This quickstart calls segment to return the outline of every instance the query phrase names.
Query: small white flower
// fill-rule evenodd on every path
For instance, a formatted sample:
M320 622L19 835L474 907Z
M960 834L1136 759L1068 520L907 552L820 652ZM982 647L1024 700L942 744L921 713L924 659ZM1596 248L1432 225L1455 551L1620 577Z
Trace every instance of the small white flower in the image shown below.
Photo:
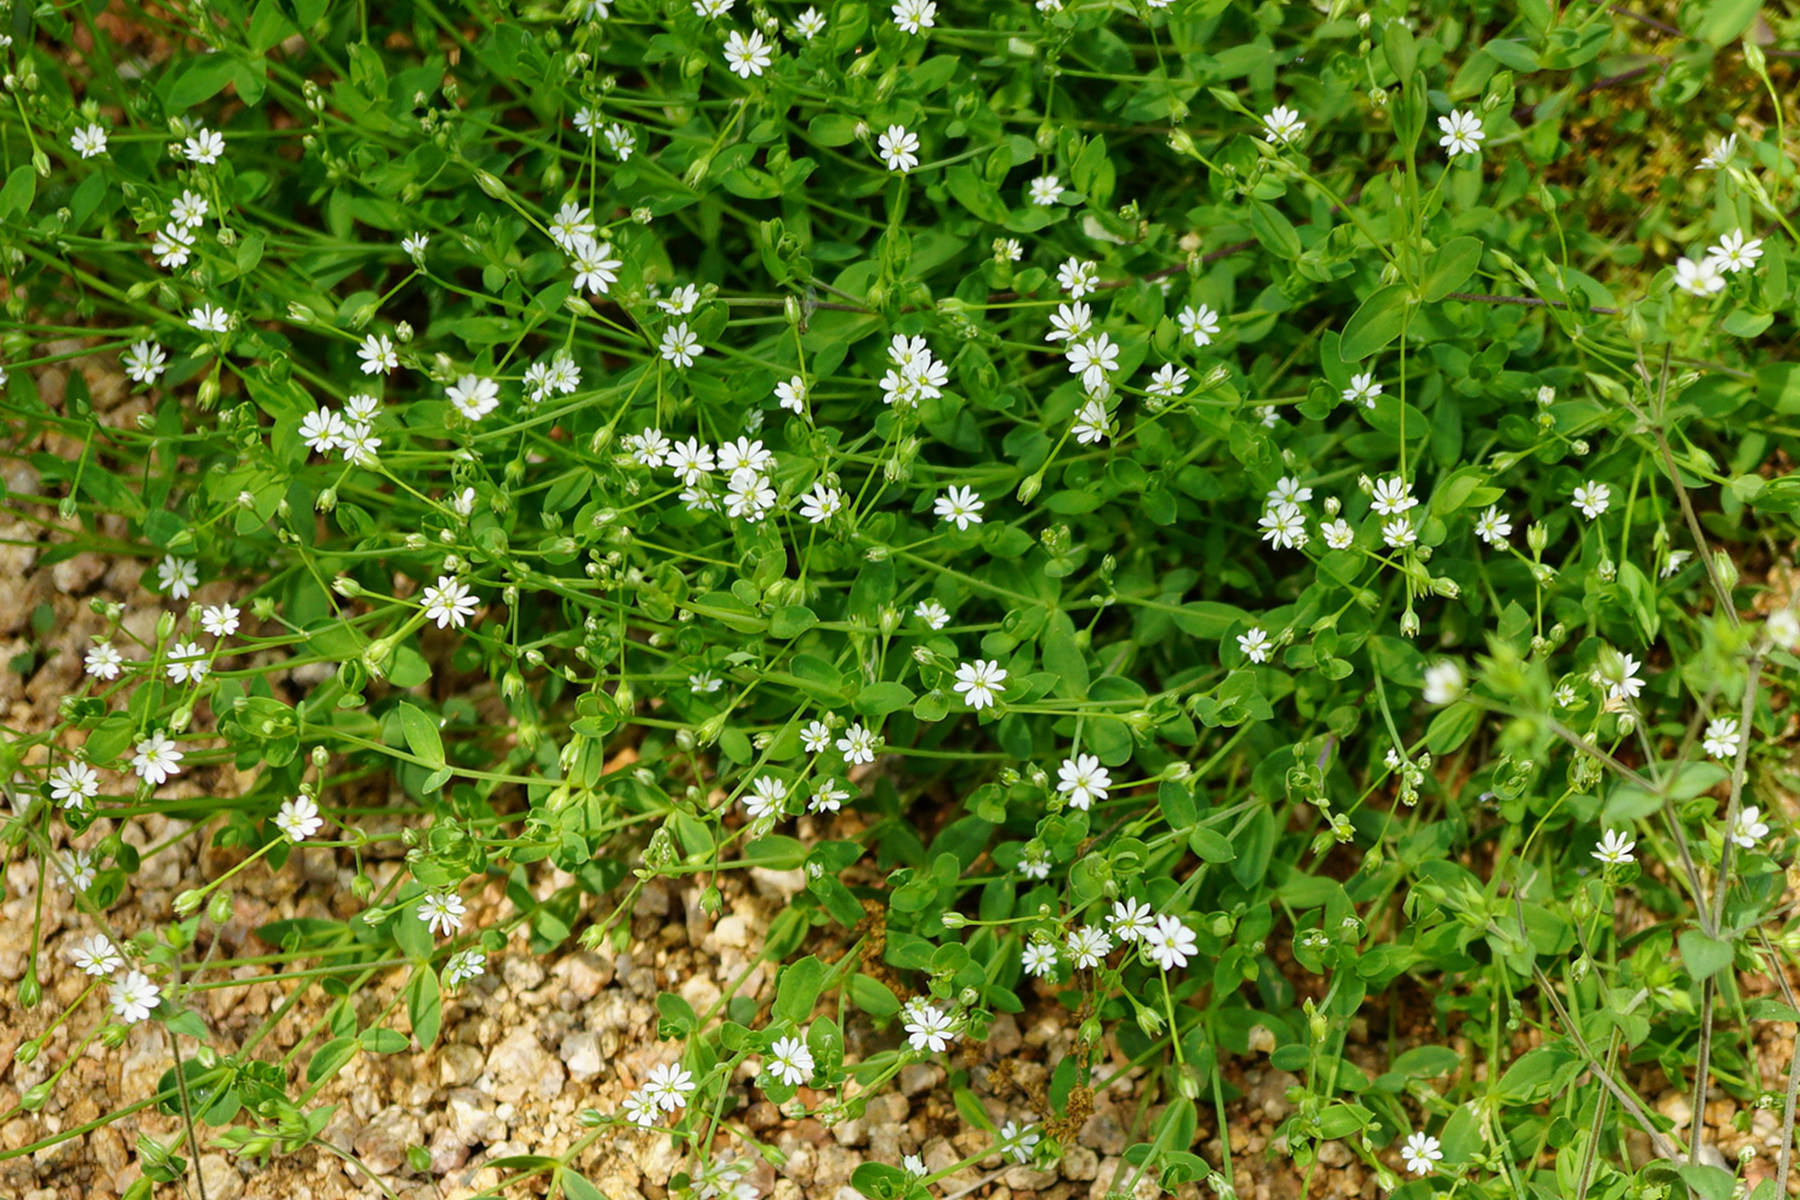
M218 132L201 126L185 140L183 147L184 156L191 162L206 165L215 164L225 151L225 140Z
M1044 207L1054 206L1058 201L1062 190L1062 184L1058 176L1050 173L1033 178L1028 187L1028 197L1031 204Z
M1478 152L1482 141L1486 135L1479 117L1471 110L1453 110L1449 115L1438 117L1438 125L1444 136L1439 139L1439 145L1445 149L1449 157Z
M1735 274L1741 271L1753 270L1762 254L1762 239L1746 239L1742 231L1733 231L1722 236L1719 242L1708 250L1707 258L1718 271Z
M934 1052L942 1052L956 1036L952 1019L940 1008L928 1002L914 1001L908 1005L904 1013L904 1027L909 1036L909 1042L913 1049Z
M1148 905L1138 900L1128 898L1115 901L1108 919L1113 931L1122 942L1130 943L1136 941L1155 928L1152 911Z
M137 743L131 764L134 771L146 784L157 786L181 772L180 764L184 757L174 741L161 730L156 730L147 738Z
M874 761L880 740L877 734L859 722L851 724L837 741L836 746L846 764L868 764Z
M761 76L772 61L772 50L760 32L753 30L747 37L735 30L727 37L724 49L724 58L730 70L741 78L747 79L753 76Z
M1262 118L1266 140L1272 145L1284 145L1296 143L1304 133L1305 125L1295 110L1286 106L1277 106Z
M1397 516L1417 506L1419 500L1411 495L1410 485L1398 476L1381 479L1374 484L1371 507L1375 513L1385 516Z
M828 748L832 740L831 727L824 720L813 719L803 728L800 735L803 747L809 753L819 753Z
M228 332L233 325L233 317L223 307L204 305L196 306L191 312L188 321L189 326L200 332L218 334Z
M779 814L788 794L788 786L784 781L768 776L760 776L753 780L750 794L744 797L743 802L747 815L753 820Z
M1273 644L1267 633L1259 627L1253 627L1245 633L1238 636L1236 640L1240 651L1253 663L1261 664L1268 660Z
M1416 543L1416 531L1410 519L1405 517L1398 517L1383 524L1381 531L1384 543L1389 547L1395 549L1403 549Z
M637 145L637 136L631 128L617 122L608 124L602 132L609 149L621 162L628 162L635 152Z
M1791 652L1800 646L1800 616L1791 608L1785 607L1770 614L1765 625L1766 634L1775 646Z
M71 147L78 152L82 159L88 159L106 153L108 146L108 132L97 124L90 124L76 129L70 139Z
M727 484L725 506L727 515L754 523L761 521L774 507L778 496L767 479L754 468L744 467L733 472Z
M1197 306L1184 306L1177 315L1178 323L1184 335L1190 337L1196 347L1204 347L1210 344L1221 328L1219 314L1205 303Z
M1726 279L1713 258L1706 258L1697 263L1685 256L1677 259L1675 267L1675 282L1678 287L1692 295L1703 298L1717 294L1726 287Z
M1502 512L1497 506L1490 506L1474 524L1474 531L1483 542L1491 546L1498 547L1503 546L1513 530L1510 515Z
M569 251L572 264L577 272L572 286L578 291L584 290L593 295L605 294L617 280L617 270L622 264L622 260L614 256L614 248L611 242L598 242L584 235L573 238Z
M324 824L317 805L309 796L300 795L283 802L274 820L275 825L290 841L297 842L303 841L315 834Z
M361 466L370 466L375 464L382 439L374 434L373 427L367 423L356 423L348 426L344 435L341 450L344 461Z
M1047 878L1049 874L1051 863L1047 853L1039 852L1029 853L1020 860L1019 870L1027 879L1042 880Z
M1743 849L1753 849L1763 837L1767 836L1771 827L1760 819L1760 808L1756 806L1746 806L1739 811L1731 827L1729 836L1734 844Z
M100 780L96 771L84 762L72 761L52 770L48 777L52 800L66 809L80 809L98 794Z
M422 258L429 245L429 237L425 233L415 232L404 237L401 242L402 251L416 261Z
M851 793L837 779L825 778L815 784L809 798L808 808L811 813L834 812L839 811L844 800L848 799Z
M123 957L109 939L103 935L95 934L74 945L70 956L75 965L82 973L95 978L106 978L123 965Z
M845 497L838 489L829 487L820 482L801 498L801 515L809 522L815 524L823 523L842 509Z
M1092 324L1092 314L1090 306L1084 302L1077 301L1073 303L1061 303L1050 317L1051 331L1044 336L1046 341L1073 341L1086 335Z
M1739 723L1736 718L1725 717L1711 720L1705 728L1702 748L1711 757L1717 759L1735 759L1739 751L1741 741Z
M1586 519L1593 520L1608 510L1610 502L1610 486L1590 480L1576 487L1573 493L1573 503Z
M764 1069L772 1076L788 1086L799 1086L811 1078L815 1069L815 1060L805 1041L798 1037L784 1037L776 1040L771 1047Z
M1149 395L1172 398L1181 395L1190 378L1187 370L1172 363L1164 363L1154 374L1146 390Z
M180 642L170 647L165 668L168 678L174 683L200 682L209 670L210 660L206 650L196 642Z
M216 638L222 638L235 633L239 627L241 611L230 603L213 606L202 608L201 623L204 632Z
M1438 1139L1421 1132L1412 1132L1405 1141L1402 1150L1403 1161L1408 1170L1419 1176L1431 1174L1435 1169L1435 1164L1444 1158Z
M701 671L689 674L688 681L690 692L696 695L708 695L716 693L723 688L723 680L710 671Z
M809 7L796 18L794 28L795 35L801 40L810 41L826 29L826 18L813 7Z
M397 353L391 339L386 335L369 334L360 344L357 353L361 361L361 369L364 374L375 375L394 370L398 365Z
M921 1156L914 1154L903 1155L902 1167L907 1173L915 1178L924 1178L929 1172Z
M1197 941L1194 933L1177 917L1165 914L1157 917L1155 927L1142 935L1142 939L1151 957L1163 971L1186 967L1190 957L1197 952Z
M1426 668L1423 680L1423 696L1427 703L1435 705L1447 705L1461 697L1467 685L1461 665L1453 660L1443 660Z
M934 26L937 8L935 0L899 0L890 7L895 24L904 32L917 35Z
M1320 532L1328 547L1334 550L1346 550L1354 544L1355 531L1344 519L1338 518L1321 525Z
M926 599L919 602L913 610L913 615L934 631L942 630L951 619L951 614L943 604L933 599Z
M1607 830L1592 853L1592 857L1607 865L1624 865L1632 862L1635 843L1625 832L1617 830Z
M153 385L166 369L167 358L166 353L160 345L146 341L138 341L131 346L121 360L129 378L140 384Z
M1071 257L1062 262L1058 267L1057 280L1060 289L1070 295L1072 300L1080 300L1098 288L1098 267L1096 263Z
M347 428L340 413L321 407L302 418L299 428L300 439L313 451L322 454L328 454L343 445Z
M124 661L122 654L109 643L97 643L88 650L84 660L84 670L91 676L108 681L118 678Z
M661 338L660 349L661 357L678 368L684 369L692 366L697 357L706 352L685 320L665 330Z
M153 237L151 252L157 259L159 265L165 269L178 269L186 264L189 259L195 239L190 229L178 223L171 223Z
M785 381L778 382L775 386L775 394L780 407L796 414L803 414L807 392L807 385L801 376L796 375Z
M1029 1161L1035 1148L1041 1140L1041 1135L1031 1126L1022 1127L1012 1120L1007 1120L998 1131L998 1139L1005 1152L1017 1162L1022 1163ZM1049 952L1054 956L1054 949Z
M983 523L981 513L985 503L974 490L968 487L952 486L934 501L934 514L943 520L955 525L959 531L965 530L971 525Z
M423 590L421 599L425 616L436 624L439 629L452 628L463 628L479 606L479 602L470 590L457 577L444 575Z
M690 1071L678 1064L661 1064L651 1069L642 1088L643 1092L664 1111L675 1111L685 1106L689 1095L695 1090L696 1084Z
M160 989L143 973L133 970L109 987L109 1005L116 1019L127 1024L136 1024L146 1019L159 1004L161 996Z
M1258 523L1262 539L1270 543L1273 549L1282 549L1304 547L1308 540L1304 514L1294 503L1276 502L1267 508Z
M1699 170L1716 170L1722 168L1731 158L1736 151L1737 133L1731 133L1718 141L1703 157L1696 166Z
M97 871L93 855L88 852L78 850L63 854L62 861L70 886L77 892L84 892L92 886L97 877Z
M884 164L891 172L907 173L920 164L918 153L920 142L918 137L901 125L895 124L888 127L877 139L880 156Z
M473 979L485 974L485 955L481 950L471 947L456 952L447 961L443 971L443 981L446 988L454 989Z
M626 437L623 441L632 459L640 465L652 469L664 466L667 462L671 449L671 443L659 428L646 427L637 434Z
M1095 925L1086 925L1069 932L1065 939L1065 946L1076 968L1081 969L1091 969L1099 965L1112 950L1112 939L1105 929Z
M1353 376L1349 387L1342 390L1341 397L1345 402L1360 403L1367 408L1374 409L1376 398L1383 394L1383 385L1375 380L1372 372L1364 372Z
M471 374L463 374L446 391L446 395L458 413L470 421L479 421L497 408L499 403L499 386L495 380Z
M1091 445L1100 442L1108 435L1110 424L1105 402L1097 398L1089 398L1076 414L1071 430L1079 445Z
M466 903L454 891L424 894L416 910L416 914L432 933L453 934L463 926Z
M1090 754L1078 754L1064 760L1059 767L1058 791L1067 796L1071 807L1086 811L1092 803L1106 800L1112 782L1109 770L1102 765L1098 757Z
M962 697L971 709L976 711L993 706L999 693L1005 690L1004 685L1008 672L993 661L980 659L960 664L956 669L953 690Z

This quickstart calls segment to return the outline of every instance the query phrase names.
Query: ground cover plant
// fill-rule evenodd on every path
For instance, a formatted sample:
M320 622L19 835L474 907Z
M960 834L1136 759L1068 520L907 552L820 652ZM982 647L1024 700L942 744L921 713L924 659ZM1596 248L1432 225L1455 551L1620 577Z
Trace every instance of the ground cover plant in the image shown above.
M624 949L646 883L675 880L716 917L733 873L798 872L792 902L757 936L768 971L699 1010L671 990L658 1001L663 1063L560 1151L506 1160L496 1194L601 1195L577 1164L593 1143L670 1138L685 1158L677 1195L748 1197L748 1165L781 1156L741 1119L750 1103L843 1122L924 1059L944 1066L959 1115L1012 1162L1054 1162L1121 1070L1149 1081L1114 1188L1234 1194L1255 1166L1200 1146L1232 1121L1231 1063L1260 1057L1297 1077L1281 1146L1304 1175L1338 1142L1397 1196L1786 1196L1800 1073L1757 1052L1796 1024L1787 729L1800 629L1785 583L1796 488L1794 13L1736 1L1641 15L1592 4L1256 6L1201 0L392 4L213 0L188 6L10 5L0 143L6 516L26 523L38 573L86 553L140 565L160 608L95 600L108 625L48 720L0 744L11 912L69 892L84 931L56 944L93 982L15 1052L8 1124L61 1104L69 1065L154 1030L167 1065L155 1094L103 1096L101 1125L152 1107L181 1118L177 1136L136 1140L130 1196L196 1186L202 1149L258 1162L306 1148L331 1118L318 1093L356 1057L429 1053L449 995L507 956ZM356 866L355 916L266 926L253 962L211 951L245 879L286 869L301 842ZM994 1017L1048 1010L1079 1030L1020 1116L998 1117L969 1084ZM306 1037L282 1051L210 1038L195 998L251 977L331 998ZM171 921L117 928L148 855L124 830L155 814L231 864L183 883ZM1646 1086L1732 1099L1762 1139L1732 1156L1647 1103ZM933 1196L957 1169L909 1158L857 1168L865 1197ZM1343 1051L1356 1022L1388 1027L1386 1072L1365 1073ZM8 664L20 680L52 667L46 611ZM48 941L34 925L16 1003L40 1007ZM464 899L494 879L509 905L477 929ZM180 783L216 766L249 783L193 796ZM23 1155L87 1132L41 1125ZM403 980L391 1004L358 1003L380 980ZM403 870L362 869L398 842Z

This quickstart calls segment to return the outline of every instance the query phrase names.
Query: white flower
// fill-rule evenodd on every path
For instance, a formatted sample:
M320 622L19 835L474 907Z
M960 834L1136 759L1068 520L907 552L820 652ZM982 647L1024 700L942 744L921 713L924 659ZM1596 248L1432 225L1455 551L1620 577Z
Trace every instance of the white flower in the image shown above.
M165 669L170 680L177 683L200 682L208 672L210 663L206 650L196 642L182 642L171 645Z
M1303 547L1308 539L1303 512L1295 505L1287 502L1277 502L1267 508L1258 523L1262 531L1261 537L1276 549Z
M1103 332L1096 336L1070 345L1067 351L1069 373L1081 375L1084 387L1091 393L1100 391L1107 385L1107 378L1118 366L1118 348L1107 333Z
M189 326L202 333L227 333L233 324L233 318L226 310L219 306L211 306L202 304L192 310L188 319Z
M1014 1158L1016 1162L1023 1163L1029 1161L1034 1149L1042 1137L1031 1126L1022 1127L1012 1120L1007 1120L998 1131L998 1139L1007 1154Z
M240 622L240 610L231 604L227 603L203 608L200 619L203 630L208 634L217 638L223 638L236 632Z
M752 468L744 467L732 472L727 485L725 500L726 511L729 516L744 519L752 523L760 522L775 505L778 496L764 475Z
M1800 617L1790 608L1782 608L1770 614L1765 627L1766 632L1772 643L1782 649L1791 651L1800 646Z
M1410 519L1405 517L1398 517L1383 524L1381 530L1384 543L1389 547L1395 549L1402 549L1411 545L1416 541L1416 531Z
M1085 335L1092 324L1091 308L1088 304L1078 301L1072 304L1062 302L1050 317L1051 331L1044 336L1046 341L1072 341Z
M87 674L96 678L109 681L118 678L124 661L122 654L109 643L96 643L88 650L84 660L84 668Z
M1157 917L1155 927L1142 935L1142 939L1152 959L1165 971L1186 966L1190 956L1198 952L1195 934L1177 917L1165 914Z
M109 987L109 1005L115 1017L126 1024L135 1024L149 1017L151 1011L159 1005L161 996L159 988L143 973L133 970Z
M836 746L846 764L868 764L874 761L880 739L877 735L859 722L851 724L837 741Z
M166 269L177 269L187 264L194 242L194 235L188 228L178 223L171 223L153 237L151 251L158 261L159 265Z
M1096 263L1071 257L1059 264L1057 275L1058 286L1074 300L1080 300L1098 287L1098 267Z
M1410 485L1398 476L1381 479L1375 483L1372 492L1372 508L1375 513L1386 516L1399 515L1417 506L1419 500L1411 495Z
M1703 748L1708 755L1716 759L1734 759L1738 753L1741 739L1738 719L1726 717L1710 720L1704 731Z
M153 385L166 369L167 356L163 348L158 344L146 341L138 341L131 346L121 360L129 378L140 384Z
M359 393L348 397L345 403L345 416L346 422L370 423L379 415L381 405L379 399L366 393Z
M185 156L191 162L208 165L215 163L225 152L225 141L221 134L202 126L184 141L183 152Z
M1021 955L1022 968L1027 975L1035 977L1046 977L1053 973L1059 960L1056 948L1047 942L1035 941L1027 945Z
M1419 1176L1431 1174L1437 1162L1442 1160L1444 1156L1438 1140L1422 1132L1412 1132L1405 1141L1402 1150L1403 1161L1408 1170Z
M924 1178L929 1172L921 1156L914 1154L903 1155L902 1167L908 1174L916 1178Z
M1708 297L1725 289L1726 281L1715 259L1706 258L1697 263L1685 256L1677 260L1675 267L1675 283L1681 289L1697 297Z
M1272 145L1292 144L1302 136L1306 123L1300 119L1296 111L1286 106L1277 106L1262 118L1266 140Z
M1443 660L1426 668L1423 680L1423 696L1427 703L1440 706L1450 704L1463 694L1466 684L1463 670L1460 664L1452 660Z
M961 696L972 710L978 711L984 708L993 706L999 693L1005 691L1004 682L1009 673L994 661L978 659L960 664L956 669L953 690Z
M718 692L723 686L723 681L710 671L700 671L689 675L688 680L690 692L696 695L708 695Z
M602 132L610 150L622 162L628 162L636 150L637 136L632 129L618 122L614 122L607 125Z
M617 281L617 270L623 261L613 256L614 250L611 242L596 242L588 236L578 236L572 240L569 254L576 272L573 287L578 291L585 290L591 294L603 294Z
M393 370L398 364L397 353L389 336L370 334L361 343L357 352L361 362L361 369L364 374L374 375Z
M51 799L66 809L79 809L98 794L100 779L92 767L79 761L73 761L53 769L47 778L51 788Z
M1260 627L1253 627L1245 633L1237 636L1237 643L1241 652L1253 663L1259 664L1267 661L1272 647L1272 643L1267 633Z
M844 502L844 496L838 489L826 486L823 482L817 482L810 491L801 497L801 515L812 524L822 523L841 510Z
M434 584L426 586L422 594L422 605L425 616L436 623L439 629L464 627L479 605L478 600L460 579L449 575L439 576Z
M825 778L816 783L810 795L808 807L809 811L815 813L839 811L843 801L849 798L850 793L837 779Z
M960 530L966 530L970 525L982 523L981 511L984 507L984 502L972 488L953 486L934 501L934 514L940 518L955 525Z
M1641 664L1629 653L1617 653L1615 658L1612 652L1603 651L1594 674L1595 682L1604 687L1609 699L1615 701L1635 699L1641 694L1645 681L1637 675Z
M1181 394L1189 379L1188 371L1171 363L1164 363L1154 374L1146 390L1150 395L1164 397L1175 397Z
M1608 485L1590 480L1576 487L1573 493L1573 503L1586 519L1593 520L1608 510L1610 500L1610 489Z
M421 259L429 246L429 237L425 233L415 232L404 237L401 242L402 251L415 260Z
M348 426L343 439L342 454L345 462L368 467L377 461L377 453L382 443L382 439L374 435L372 426L367 423L357 423Z
M627 1121L640 1127L647 1128L656 1124L659 1107L654 1099L640 1090L629 1093L621 1103L620 1111Z
M766 448L762 441L739 436L735 441L722 443L717 450L718 470L730 474L742 469L748 469L761 473L772 471L776 463L773 453Z
M1028 879L1042 880L1047 878L1050 870L1051 863L1046 853L1039 852L1029 853L1020 860L1019 871Z
M1028 197L1031 204L1046 207L1056 205L1063 189L1059 177L1053 174L1046 174L1034 178L1028 186Z
M916 1000L908 1004L904 1012L904 1026L913 1049L942 1052L956 1035L953 1031L953 1020L941 1009L932 1003Z
M1109 419L1105 403L1097 398L1089 398L1076 414L1071 430L1079 444L1090 445L1104 440L1109 431Z
M661 357L675 366L684 369L691 366L699 355L706 352L700 345L697 336L692 332L686 322L681 322L663 331L660 346Z
M996 260L1012 263L1021 262L1023 255L1023 246L1020 240L1016 238L996 238L992 245Z
M1728 162L1735 152L1738 134L1732 133L1717 142L1703 157L1696 166L1699 170L1716 170L1721 168Z
M331 409L320 407L302 418L299 428L300 437L310 449L317 453L328 454L343 444L347 430L341 415Z
M481 950L471 947L456 952L447 961L443 971L443 981L447 988L455 989L470 980L485 974L485 955Z
M805 1042L799 1037L784 1037L776 1040L771 1047L765 1066L770 1075L789 1086L798 1086L811 1078L815 1069L814 1057Z
M685 1106L688 1097L696 1088L692 1073L678 1064L661 1064L651 1069L642 1088L643 1092L664 1111L675 1111Z
M93 885L97 876L93 855L85 851L78 850L63 854L62 862L71 887L78 892L84 892Z
M895 124L888 127L877 139L880 156L884 164L891 171L906 173L919 165L920 142L917 136L901 125Z
M778 815L788 794L788 786L784 781L768 776L758 776L752 783L751 793L742 800L748 816L754 820L773 815Z
M165 558L157 563L157 586L176 599L187 599L187 595L200 581L200 571L191 558Z
M934 26L937 7L935 0L899 0L890 7L895 24L904 32L917 35Z
M446 394L456 411L469 421L479 421L499 406L499 386L495 380L471 374L464 374L446 390Z
M826 29L826 18L813 7L809 7L796 18L794 28L795 35L802 40L810 41Z
M1321 525L1320 532L1328 547L1334 550L1348 549L1354 544L1355 530L1341 517Z
M775 394L780 407L796 414L803 414L807 391L806 383L801 376L796 375L787 380L778 382L775 386Z
M466 910L465 902L454 891L424 894L416 910L416 914L432 933L453 934L462 927Z
M1079 754L1063 760L1059 768L1058 791L1066 795L1072 808L1087 810L1093 802L1106 800L1112 781L1108 769L1102 766L1098 757L1090 754Z
M695 13L704 18L712 19L727 14L735 4L735 0L693 0L692 6Z
M1708 249L1707 259L1717 270L1734 274L1742 271L1754 269L1762 254L1762 239L1746 239L1741 230L1723 234L1718 244Z
M108 146L108 132L97 124L90 124L76 129L70 139L71 147L79 153L81 158L88 159L106 153Z
M324 823L316 804L309 796L300 795L283 802L274 820L275 825L290 841L299 842L308 838L318 831Z
M133 770L147 784L154 786L160 785L181 772L180 762L185 757L163 730L156 730L149 737L138 742L131 763Z
M943 629L951 619L951 615L947 608L937 600L927 599L919 602L913 610L913 615L934 631Z
M1115 900L1108 922L1121 941L1128 943L1135 942L1155 927L1151 909L1146 903L1128 898L1123 900Z
M1341 397L1345 402L1360 402L1367 408L1374 409L1376 398L1383 394L1383 385L1375 380L1372 372L1364 372L1352 376L1350 386L1342 390Z
M1671 550L1660 572L1660 578L1669 578L1676 574L1692 556L1693 551L1683 550Z
M1753 849L1761 839L1770 833L1770 826L1760 819L1760 808L1756 806L1746 806L1739 811L1731 827L1729 836L1734 844L1744 849Z
M1271 504L1282 502L1297 505L1306 503L1312 500L1314 494L1311 487L1302 483L1299 479L1289 476L1283 476L1277 480L1276 485L1265 493L1265 501Z
M1624 865L1632 862L1635 843L1625 832L1617 830L1607 830L1591 856L1607 865Z
M584 238L591 241L596 228L591 219L591 210L572 201L564 201L548 223L547 228L552 240L567 253L572 253L577 243Z
M747 37L735 30L727 37L724 52L725 61L732 72L745 79L762 75L772 61L772 51L760 32L753 30Z
M1449 157L1478 152L1485 133L1479 118L1472 110L1453 110L1449 115L1438 117L1438 125L1444 136L1439 139L1439 145L1445 149Z
M1509 514L1504 513L1495 506L1490 506L1474 524L1474 531L1481 540L1491 546L1498 547L1505 544L1513 529Z
M659 428L646 427L635 435L629 435L622 440L633 460L640 465L652 469L666 465L672 444Z
M1091 969L1100 964L1112 949L1112 940L1106 930L1097 925L1087 925L1070 931L1065 938L1065 947L1077 969Z
M1205 303L1197 306L1184 306L1177 315L1178 323L1184 335L1190 337L1196 347L1204 347L1210 344L1221 328L1219 314Z
M818 753L827 749L831 742L831 728L824 720L813 719L803 728L800 735L803 747L808 753Z
M90 977L105 978L123 965L123 958L111 941L103 935L95 934L72 946L70 957L79 970Z

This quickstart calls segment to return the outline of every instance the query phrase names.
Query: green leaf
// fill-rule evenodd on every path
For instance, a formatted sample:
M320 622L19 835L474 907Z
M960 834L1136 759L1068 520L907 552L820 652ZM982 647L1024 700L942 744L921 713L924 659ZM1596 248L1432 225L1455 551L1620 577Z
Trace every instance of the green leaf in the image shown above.
M1711 0L1707 3L1681 7L1682 25L1688 26L1695 37L1717 49L1735 41L1748 30L1759 14L1762 0Z
M441 771L445 765L445 756L437 722L417 707L403 700L397 705L402 732L409 749L430 771Z
M309 1061L306 1076L308 1084L315 1084L331 1077L357 1053L358 1045L354 1037L338 1037L330 1040L320 1046Z
M1352 315L1342 331L1339 352L1344 361L1354 363L1369 357L1399 336L1404 324L1410 300L1410 289L1402 284L1391 284L1372 293Z
M1704 981L1730 966L1734 957L1732 944L1712 937L1698 930L1689 929L1678 936L1678 944L1683 962L1696 981Z
M879 717L911 705L915 694L904 685L894 681L882 681L865 686L857 695L853 703L856 710L863 715Z
M1483 243L1477 238L1465 236L1455 238L1441 245L1427 261L1421 291L1425 302L1432 303L1459 289L1477 269L1484 250Z
M414 1036L423 1050L434 1044L441 1028L442 1013L441 990L436 973L426 963L416 966L407 988L407 1009Z
M818 623L818 616L809 608L802 605L793 605L777 609L770 618L769 631L773 637L785 639L796 637Z
M36 174L34 169L28 162L13 169L8 176L4 185L0 187L0 221L16 213L27 213L35 194Z
M365 1050L379 1054L391 1054L403 1051L411 1044L406 1036L394 1030L383 1027L375 1027L363 1031L357 1038L358 1044Z
M889 1019L900 1012L900 1003L888 987L870 976L860 973L851 977L849 983L850 998L853 1004L877 1020Z
M600 1189L581 1175L574 1172L565 1167L558 1167L557 1178L561 1185L564 1197L568 1200L610 1200Z
M183 71L167 83L164 92L164 105L170 114L177 115L213 97L232 80L234 61L226 55L215 53L190 60Z
M826 967L814 956L808 955L782 971L772 1012L773 1020L802 1024L810 1017L824 981Z

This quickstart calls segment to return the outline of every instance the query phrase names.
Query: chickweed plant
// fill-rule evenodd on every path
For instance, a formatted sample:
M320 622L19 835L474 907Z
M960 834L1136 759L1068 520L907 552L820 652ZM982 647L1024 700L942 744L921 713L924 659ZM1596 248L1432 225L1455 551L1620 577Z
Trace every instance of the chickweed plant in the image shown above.
M1189 1186L1230 1197L1258 1172L1230 1143L1245 1064L1295 1076L1277 1145L1304 1175L1335 1140L1397 1197L1787 1196L1798 1074L1757 1051L1797 1023L1786 750L1800 633L1779 560L1800 506L1795 303L1794 14L1750 2L1684 5L1666 20L1596 4L1255 6L1216 0L581 0L577 4L192 0L160 6L14 2L0 10L5 514L36 531L34 573L83 553L141 567L144 591L89 596L109 633L69 647L39 618L9 666L24 677L81 656L53 710L0 745L9 878L71 893L79 929L34 928L17 1006L39 1008L52 953L92 982L17 1050L10 1121L40 1122L70 1100L66 1068L160 1025L168 1069L156 1094L104 1096L102 1124L157 1105L181 1132L137 1141L135 1197L196 1176L201 1151L253 1162L302 1150L331 1118L319 1094L356 1056L425 1054L442 1034L444 999L505 956L624 950L645 884L668 879L717 916L742 872L789 872L793 899L756 936L769 981L698 1011L672 991L658 1001L663 1060L569 1145L508 1162L495 1194L601 1195L575 1162L592 1143L671 1138L687 1159L676 1195L749 1197L748 1163L782 1158L739 1118L756 1101L834 1125L926 1060L1003 1161L1053 1164L1121 1071L1142 1068L1142 1099L1114 1194ZM356 867L356 916L267 925L248 964L209 951L248 879L286 870L301 843ZM197 993L252 979L324 1000L292 1049L210 1040ZM184 882L171 919L120 930L144 857L123 832L158 815L234 865ZM974 1084L999 1013L1074 1029L1025 1109L990 1110ZM934 1197L950 1167L867 1161L851 1180L865 1197ZM1345 1046L1366 1025L1386 1069L1363 1071ZM363 870L376 842L401 843L404 870ZM1650 1102L1664 1088L1693 1097L1682 1128ZM1699 1117L1728 1099L1742 1138ZM31 1154L88 1129L42 1125ZM405 801L372 811L371 781Z

